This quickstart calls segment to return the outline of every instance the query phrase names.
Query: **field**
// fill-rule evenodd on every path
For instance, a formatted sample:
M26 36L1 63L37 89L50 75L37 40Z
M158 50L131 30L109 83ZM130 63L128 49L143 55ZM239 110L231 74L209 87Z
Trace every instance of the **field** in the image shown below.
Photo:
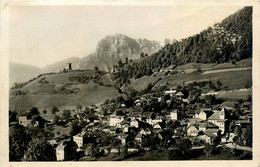
M84 106L89 106L93 104L99 104L104 102L105 100L114 98L120 94L117 89L113 87L105 86L99 84L92 81L91 80L85 83L74 81L70 81L68 77L74 77L89 76L91 74L85 74L88 72L68 72L70 73L53 74L46 76L42 76L29 83L21 89L23 91L27 93L24 95L20 95L14 96L10 102L9 110L15 110L19 111L26 110L30 109L31 107L44 108L50 108L54 106L61 107L81 105ZM16 91L12 89L10 93L12 96L12 91Z
M203 74L203 72L198 72L198 71L191 73L183 73L172 75L168 75L161 79L157 84L158 85L168 84L170 88L171 87L175 87L178 85L182 85L186 83L186 82L195 81L200 81L202 80L215 81L219 80L222 84L224 88L225 87L229 89L237 89L247 87L245 86L251 87L252 85L252 70L250 69L245 69L247 70L231 71L221 72L217 73Z
M244 100L248 99L248 96L251 96L252 98L252 89L245 89L247 90L242 90L238 91L240 90L234 91L222 92L218 94L216 94L216 97L228 99L244 99Z

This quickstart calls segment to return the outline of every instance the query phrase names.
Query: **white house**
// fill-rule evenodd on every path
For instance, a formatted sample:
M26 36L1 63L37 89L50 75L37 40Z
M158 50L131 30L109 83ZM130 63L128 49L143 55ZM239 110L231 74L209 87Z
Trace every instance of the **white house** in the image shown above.
M25 127L29 126L31 123L31 119L27 119L27 116L19 116L19 125L21 125Z
M214 112L210 109L202 109L199 113L195 114L195 118L199 118L203 120L207 120L213 113Z
M116 110L115 112L110 115L109 120L109 125L112 126L116 126L116 124L122 122L124 120L125 116L120 110Z
M139 121L136 119L135 119L130 122L130 126L134 127L139 128Z
M224 108L223 107L221 111L215 110L217 111L213 111L215 112L208 118L208 121L218 126L219 126L219 130L221 130L221 133L224 134L226 127L226 123L227 119L225 119L225 115L226 109Z
M174 94L178 91L176 90L167 90L169 91L165 91L165 95L170 95L171 96L176 95Z
M65 160L65 151L66 143L64 146L63 142L59 145L58 146L56 149L56 157L57 161L61 161Z
M199 127L197 125L193 125L189 127L188 127L187 131L187 135L190 136L197 136L199 131Z
M78 134L74 136L73 135L73 140L78 146L79 147L83 147L84 143L84 138L86 134L86 132L82 132Z
M180 118L180 112L179 114L178 110L175 110L171 112L170 115L171 120L179 120Z

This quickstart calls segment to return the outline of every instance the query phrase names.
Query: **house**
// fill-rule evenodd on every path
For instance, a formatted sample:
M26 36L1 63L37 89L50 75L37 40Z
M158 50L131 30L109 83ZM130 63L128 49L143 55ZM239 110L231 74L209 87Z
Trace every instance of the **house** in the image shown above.
M186 122L188 126L194 125L195 124L199 124L203 122L204 121L199 118L189 118L191 119L187 119Z
M214 112L210 109L202 109L199 113L195 114L195 118L200 118L202 120L207 120L213 113Z
M221 130L221 134L224 134L227 126L226 123L227 119L225 119L226 109L224 108L222 108L221 111L216 110L208 119L208 121L218 126L219 126L219 130Z
M135 101L135 105L137 106L141 106L141 101L142 100L138 99L136 100Z
M180 99L182 99L184 95L183 93L179 91L179 92L175 94L176 97Z
M234 136L235 138L235 133L229 133L228 140L229 142L233 142Z
M205 131L208 129L217 129L218 131L219 127L219 126L216 125L211 122L205 121L207 122L202 123L204 124L199 125L199 130L204 132Z
M190 104L190 100L188 99L182 99L183 103Z
M139 133L139 134L146 135L150 135L152 133L150 129L148 128L144 129L141 129Z
M116 110L116 111L112 113L109 117L109 125L112 126L116 126L116 124L122 122L125 118L125 114L121 111L123 110Z
M55 139L52 139L47 141L51 146L57 145L58 144L56 140Z
M213 140L214 137L216 137L216 135L211 133L204 133L206 134L199 135L198 138L206 142L207 143L211 144Z
M156 125L155 123L153 127L154 131L160 131L165 128L166 128L166 123L164 122L157 122Z
M170 115L171 120L179 120L181 117L180 111L179 113L178 110L175 110L171 112Z
M159 114L158 113L152 121L152 125L153 127L156 123L164 121L163 120L163 116Z
M135 119L130 122L130 126L134 127L139 128L139 122L140 124L139 120Z
M212 135L212 134L216 136L218 135L219 131L219 129L206 129L204 132L204 134Z
M113 127L111 128L110 129L110 133L115 134L116 134L116 133L118 129L119 128Z
M199 128L198 125L193 125L189 127L188 127L187 131L187 135L190 136L197 136L199 132Z
M142 121L144 121L148 123L148 124L152 124L153 123L153 119L155 119L155 114L152 112L143 112L141 116L142 116Z
M70 160L75 158L76 154L76 147L77 147L75 143L73 141L69 140L64 140L66 141L62 141L56 148L56 157L57 161Z
M65 146L63 142L59 145L58 146L56 149L56 159L57 161L61 161L65 160L65 157L67 156L65 156L67 153L65 149L66 145L65 143Z
M136 119L141 120L141 113L143 112L139 111L135 111L133 112L132 112L128 114L128 118L130 118L132 120Z
M84 143L84 139L86 136L85 137L86 133L87 132L82 131L82 132L74 136L73 137L73 141L76 143L79 148L82 147L83 147Z
M143 138L143 134L138 134L135 138L136 141L141 143Z
M179 127L174 130L174 135L172 136L173 138L177 137L181 137L185 135L185 131L184 131L183 127Z
M30 125L32 120L27 118L27 116L19 116L19 125L21 125L25 127L29 126Z
M98 116L93 113L89 113L88 115L87 113L87 117L89 121L89 122L93 122L98 119Z
M129 135L122 133L120 134L118 134L118 140L119 138L121 140L121 144L124 145L126 145L129 139Z
M178 91L176 90L167 90L169 91L165 91L165 95L168 95L172 97L174 95L176 95L174 94Z

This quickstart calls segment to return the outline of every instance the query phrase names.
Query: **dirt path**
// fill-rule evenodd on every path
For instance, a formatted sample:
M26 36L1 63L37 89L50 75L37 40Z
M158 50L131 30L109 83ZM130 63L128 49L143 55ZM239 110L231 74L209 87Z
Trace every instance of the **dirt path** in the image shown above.
M201 74L203 75L208 74L219 73L223 72L236 71L249 70L253 68L251 67L248 67L244 68L233 68L225 69L213 70L207 71Z
M241 150L248 151L252 152L252 148L248 147L241 146L232 144L233 143L228 143L224 145L227 146L229 148L233 148Z

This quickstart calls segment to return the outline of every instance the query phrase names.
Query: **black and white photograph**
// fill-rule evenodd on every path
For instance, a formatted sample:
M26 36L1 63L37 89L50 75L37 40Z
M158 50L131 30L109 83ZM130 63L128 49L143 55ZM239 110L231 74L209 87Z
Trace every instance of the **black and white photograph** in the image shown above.
M179 161L201 161L205 162L214 160L233 161L252 161L254 155L253 104L253 62L253 29L254 25L253 16L255 9L253 5L173 5L37 5L15 4L8 7L8 72L8 111L4 111L8 117L8 145L8 162L48 162L137 161L167 161L173 163Z

